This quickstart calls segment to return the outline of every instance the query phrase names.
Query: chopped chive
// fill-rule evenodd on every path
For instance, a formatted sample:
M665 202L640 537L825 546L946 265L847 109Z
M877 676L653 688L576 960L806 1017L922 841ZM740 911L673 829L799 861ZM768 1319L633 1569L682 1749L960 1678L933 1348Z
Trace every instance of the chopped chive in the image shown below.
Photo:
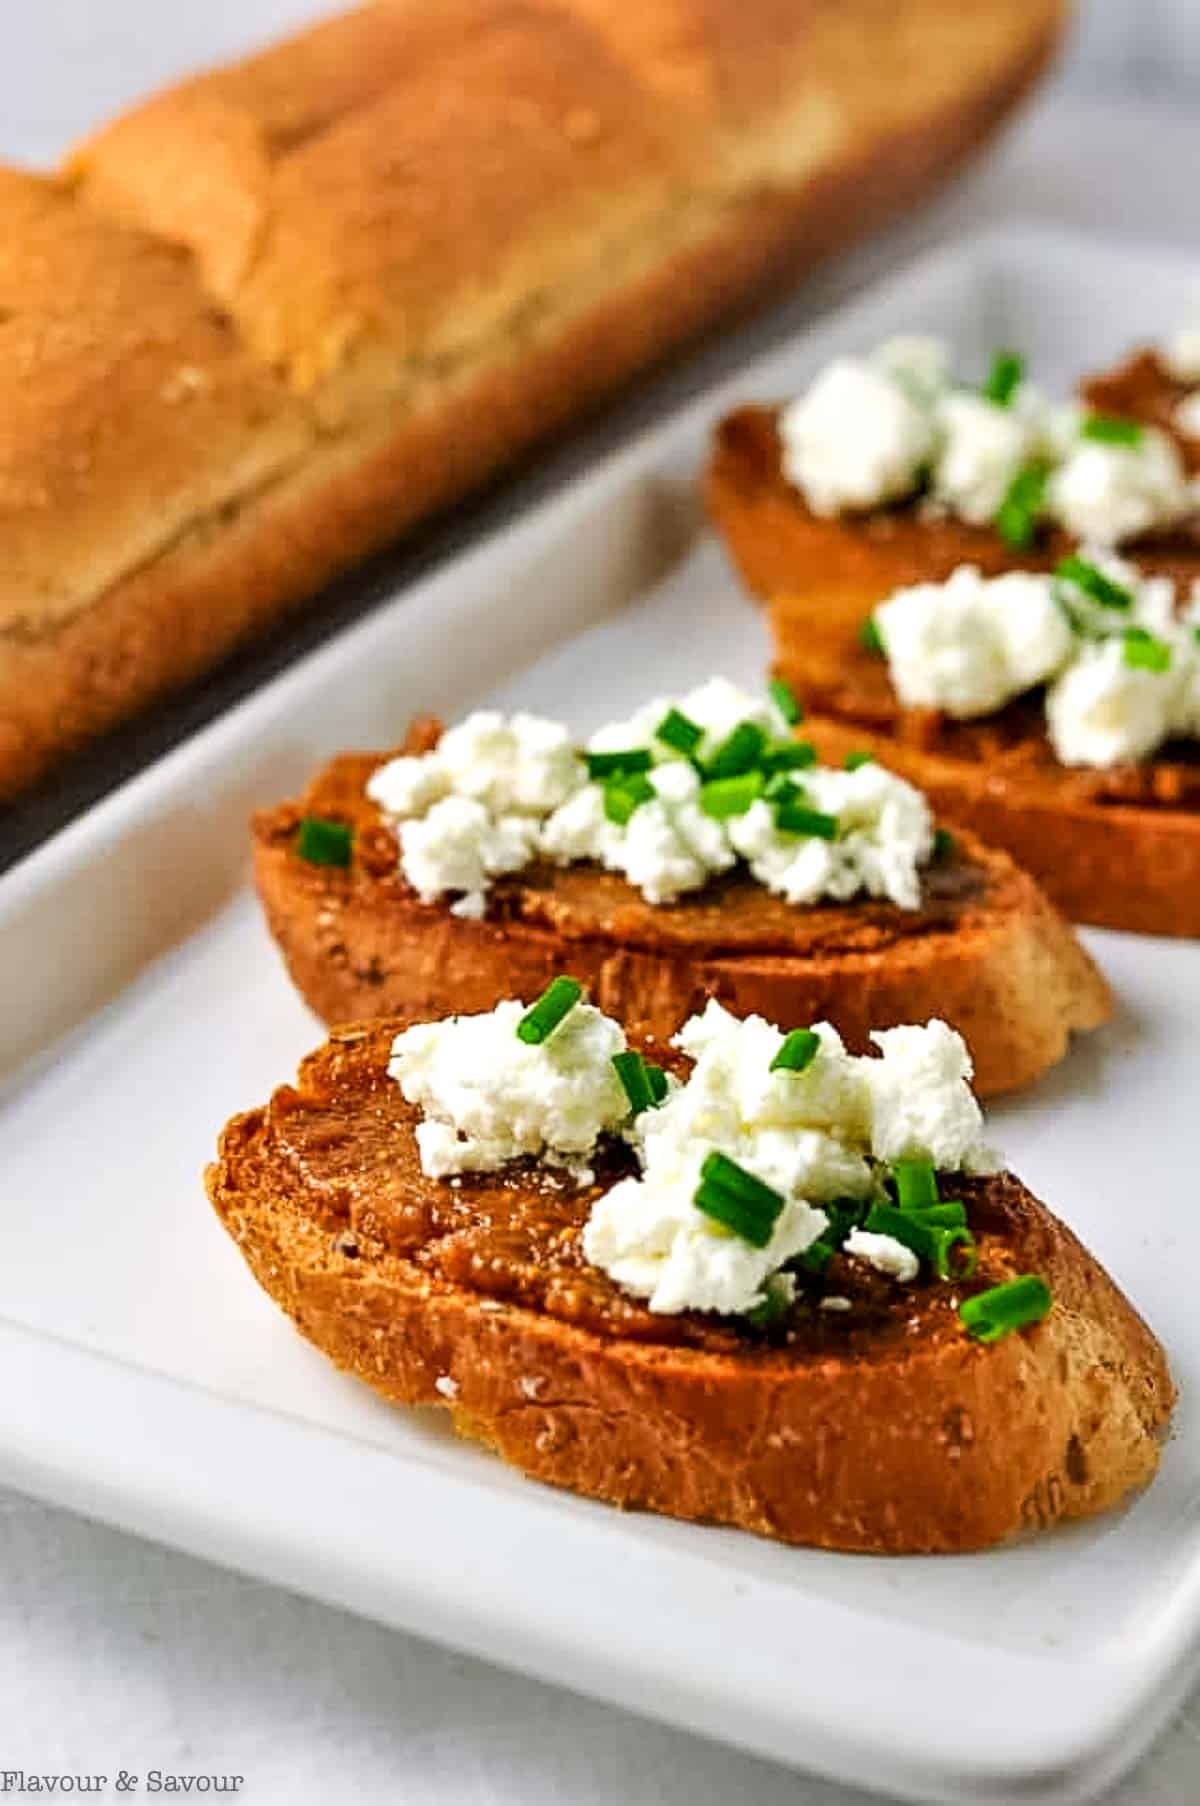
M776 773L768 779L763 792L764 798L776 805L799 802L805 798L805 791L784 773Z
M763 751L762 768L773 774L793 770L809 768L817 762L816 748L811 742L790 740L777 743Z
M756 1247L766 1247L785 1202L783 1196L724 1155L714 1150L706 1158L701 1168L701 1181L693 1200L696 1208Z
M646 1061L640 1053L630 1050L613 1056L612 1062L631 1106L632 1113L636 1116L647 1108L655 1107L665 1098L668 1088L666 1076L662 1068Z
M789 726L795 726L803 720L804 710L794 691L782 678L772 678L768 687L770 696L779 712Z
M868 1201L849 1198L841 1198L823 1206L830 1225L824 1233L840 1247L852 1230L864 1223L869 1207Z
M979 1293L963 1302L958 1313L965 1328L975 1339L985 1343L993 1343L1012 1331L1040 1321L1049 1313L1053 1302L1050 1288L1040 1276L1023 1275Z
M296 845L297 854L308 862L322 866L348 867L351 862L353 836L351 828L344 823L314 816L305 816L300 821Z
M956 855L958 843L954 835L947 829L939 827L934 831L932 856L935 862L946 863Z
M886 647L881 629L872 613L862 624L859 630L859 641L864 650L875 656L886 657Z
M997 516L997 530L1008 545L1015 549L1027 548L1034 539L1039 515L1043 504L1051 466L1044 460L1033 460L1021 467L1011 481Z
M1171 649L1168 643L1140 627L1132 627L1125 630L1123 637L1123 661L1129 668L1142 669L1159 674L1164 673L1170 669L1172 658Z
M746 1321L756 1329L768 1329L777 1325L787 1314L793 1301L793 1282L780 1273L770 1276L763 1288L763 1297L761 1302L746 1313Z
M934 1251L934 1236L940 1232L922 1223L919 1216L887 1204L873 1204L867 1213L864 1226L869 1233L885 1234L900 1242L924 1260L932 1260Z
M812 1062L820 1048L820 1037L812 1029L795 1029L787 1034L777 1053L770 1063L769 1071L785 1071L796 1074L803 1072Z
M970 1279L978 1263L978 1252L974 1236L965 1223L942 1224L933 1219L933 1211L940 1211L940 1205L924 1209L900 1209L884 1204L875 1204L868 1212L865 1225L867 1232L885 1234L900 1242L933 1267L939 1278L946 1280Z
M794 1257L794 1263L805 1271L822 1276L837 1251L837 1246L823 1235Z
M704 730L677 708L672 707L655 730L655 738L686 756L690 756L703 738Z
M874 756L869 750L853 750L846 755L844 763L847 772L853 772L868 764L875 763Z
M973 1275L978 1265L978 1250L974 1236L965 1225L947 1227L925 1224L933 1240L933 1264L938 1277L944 1280L965 1281Z
M708 765L706 775L711 778L722 778L740 775L760 765L767 738L762 728L750 721L744 721L736 726L717 749Z
M521 1018L516 1029L517 1037L526 1044L533 1045L543 1044L582 998L583 988L579 981L567 976L557 976Z
M935 1170L931 1162L923 1160L903 1160L895 1163L892 1169L899 1205L902 1210L926 1209L940 1201Z
M618 826L624 826L641 805L654 799L656 793L653 786L642 772L635 772L611 779L605 784L603 801L606 818Z
M1054 575L1057 580L1068 582L1093 601L1105 607L1126 610L1132 606L1133 596L1129 590L1109 577L1094 564L1077 555L1073 555L1063 558L1055 569Z
M584 756L589 778L594 780L614 776L623 776L648 771L652 764L652 753L646 748L632 748L623 750L600 752L585 752Z
M1143 428L1139 422L1121 417L1099 413L1091 413L1083 422L1080 428L1080 436L1085 439L1101 443L1125 446L1137 446L1142 442Z
M776 806L776 825L779 831L784 834L819 838L831 841L837 838L839 827L837 818L828 814L791 801Z
M993 356L988 376L982 388L982 395L988 400L1001 407L1009 406L1024 377L1025 367L1024 360L1019 354L1009 351L998 351Z
M910 1212L913 1217L928 1228L967 1228L967 1217L965 1204L960 1200L943 1200L928 1206L920 1207Z
M704 813L717 820L723 820L745 814L762 793L764 786L763 772L755 769L736 776L708 781L702 785L699 794L700 807Z
M640 1053L630 1050L612 1056L612 1063L630 1104L633 1116L653 1105L654 1100L643 1059Z

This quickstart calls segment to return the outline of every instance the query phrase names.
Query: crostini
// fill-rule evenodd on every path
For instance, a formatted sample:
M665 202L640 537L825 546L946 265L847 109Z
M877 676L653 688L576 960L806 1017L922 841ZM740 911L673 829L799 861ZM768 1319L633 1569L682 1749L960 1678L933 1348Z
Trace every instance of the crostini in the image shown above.
M1014 571L988 578L975 566L961 566L947 578L839 598L791 592L774 597L769 608L779 670L814 710L806 729L828 759L849 747L869 749L921 788L940 814L1006 849L1073 921L1163 935L1200 937L1200 621L1188 590L1103 552L1065 557L1053 572Z
M785 687L758 699L717 678L679 698L660 698L577 747L561 723L480 712L444 733L436 722L419 723L398 755L343 755L321 772L300 800L259 814L254 825L256 880L269 925L301 994L327 1023L385 1015L412 1021L487 1008L512 990L538 992L565 963L586 980L598 1004L641 1032L665 1036L710 994L742 1013L761 1011L789 1025L827 1017L858 1052L872 1029L939 1013L967 1038L985 1095L1026 1084L1065 1053L1071 1033L1100 1025L1112 1008L1106 984L1067 926L1022 870L970 834L938 832L922 795L851 746L834 769L820 767L811 744L796 737L798 708Z
M825 368L801 397L781 407L741 407L719 424L706 476L706 504L745 583L758 596L873 600L914 582L943 580L965 563L993 576L1014 569L1052 569L1081 545L1129 548L1144 570L1190 581L1200 575L1196 489L1180 454L1178 432L1166 432L1143 393L1139 412L1124 389L1102 391L1113 412L1088 403L1051 404L1026 381L1021 359L1001 352L979 390L952 381L946 350L937 340L891 340L865 358L840 358Z
M1117 1288L1070 1232L987 1150L963 1041L940 1021L876 1034L874 1056L851 1056L827 1023L785 1034L761 1018L736 1019L713 1000L668 1043L635 1043L561 974L540 998L428 1024L378 1022L340 1029L266 1105L231 1120L206 1178L210 1200L261 1284L324 1354L393 1402L445 1407L456 1426L535 1478L625 1507L739 1527L787 1542L869 1552L964 1551L1108 1508L1152 1478L1175 1395L1162 1348Z

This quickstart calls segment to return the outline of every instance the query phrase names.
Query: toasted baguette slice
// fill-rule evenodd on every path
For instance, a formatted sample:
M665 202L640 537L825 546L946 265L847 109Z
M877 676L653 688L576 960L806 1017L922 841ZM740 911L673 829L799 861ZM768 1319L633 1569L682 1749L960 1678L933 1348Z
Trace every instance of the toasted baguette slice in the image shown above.
M862 647L860 631L879 600L909 582L945 580L958 565L971 562L992 575L1008 569L1050 569L1071 546L1065 535L1051 534L1030 553L1014 555L994 533L951 521L927 522L908 506L847 520L814 516L780 473L774 418L766 409L744 409L723 423L708 475L708 504L749 587L768 597L777 670L811 708L805 732L832 763L850 749L865 748L925 791L936 811L1012 854L1072 921L1174 936L1200 936L1200 763L1181 755L1108 771L1063 767L1047 741L1040 703L1025 698L982 720L957 722L931 711L903 709L892 688L885 663ZM1200 573L1200 542L1182 533L1138 545L1138 565L1188 587Z
M1118 366L1087 378L1081 385L1081 395L1097 411L1120 417L1132 418L1158 427L1170 435L1178 446L1186 468L1193 473L1200 472L1200 435L1183 431L1178 416L1179 404L1196 392L1196 386L1185 383L1173 375L1153 346L1134 351Z
M233 1118L206 1177L210 1200L262 1286L327 1356L393 1402L447 1406L456 1427L535 1478L626 1507L737 1526L785 1541L861 1552L963 1551L1110 1507L1153 1476L1174 1394L1163 1350L1124 1297L1072 1234L1011 1176L956 1180L980 1242L975 1290L1030 1270L1047 1278L1056 1302L1043 1323L984 1348L962 1330L957 1289L940 1282L901 1287L840 1256L828 1285L853 1303L835 1314L802 1295L774 1340L710 1315L653 1316L583 1260L578 1238L594 1197L628 1167L619 1147L599 1157L595 1185L576 1191L527 1163L450 1184L422 1173L413 1134L417 1113L385 1073L396 1022L339 1030L264 1107Z
M1072 1031L1098 1027L1112 1012L1109 988L1085 951L1031 880L1006 857L967 836L927 874L923 907L913 912L882 902L793 907L745 875L732 874L666 908L649 905L624 878L594 866L534 866L494 885L486 920L460 919L446 903L422 904L399 873L397 842L364 789L380 755L344 755L321 772L302 800L258 815L254 824L256 882L271 930L301 994L327 1024L382 1015L414 1021L489 1009L504 995L535 995L563 969L585 981L600 1008L644 1032L665 1037L711 994L739 1014L758 1012L789 1026L830 1019L855 1051L866 1051L870 1029L940 1015L962 1033L974 1055L976 1088L985 1096L1026 1084L1065 1054ZM310 865L296 851L296 825L305 813L351 822L355 845L349 870ZM428 745L433 726L409 748Z
M975 565L988 576L1011 570L1050 570L1077 546L1075 540L1059 529L1046 530L1029 549L1016 552L990 527L976 527L951 517L929 519L911 502L852 516L818 517L783 473L775 409L750 405L732 413L718 427L705 481L706 505L747 588L764 599L781 595L877 602L897 588L920 582L944 581L961 564ZM1125 549L1145 571L1167 575L1186 585L1200 577L1200 539L1192 531L1182 530L1146 538Z

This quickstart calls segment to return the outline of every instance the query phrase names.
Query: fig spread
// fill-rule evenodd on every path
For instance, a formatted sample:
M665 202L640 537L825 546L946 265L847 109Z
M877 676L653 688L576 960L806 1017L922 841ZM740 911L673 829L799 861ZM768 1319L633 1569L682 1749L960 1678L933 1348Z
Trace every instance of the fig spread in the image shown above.
M299 1085L279 1088L265 1113L257 1156L263 1167L287 1173L290 1205L320 1224L329 1234L331 1253L350 1264L398 1258L431 1280L477 1293L501 1306L523 1306L600 1335L729 1354L744 1349L758 1357L777 1344L788 1360L884 1357L906 1341L926 1352L963 1337L957 1311L962 1298L1012 1276L1005 1245L1021 1239L1026 1261L1036 1212L1021 1185L1008 1174L953 1179L979 1241L980 1263L968 1287L933 1281L899 1287L858 1261L836 1255L820 1283L800 1278L797 1300L767 1336L736 1320L692 1312L655 1316L584 1259L579 1240L595 1198L634 1168L632 1156L619 1141L608 1142L597 1153L594 1184L577 1188L562 1172L519 1160L499 1174L465 1175L455 1181L434 1180L423 1174L412 1133L419 1114L386 1073L395 1027L386 1023L340 1031L303 1065ZM819 1299L830 1294L850 1300L850 1310L823 1310Z

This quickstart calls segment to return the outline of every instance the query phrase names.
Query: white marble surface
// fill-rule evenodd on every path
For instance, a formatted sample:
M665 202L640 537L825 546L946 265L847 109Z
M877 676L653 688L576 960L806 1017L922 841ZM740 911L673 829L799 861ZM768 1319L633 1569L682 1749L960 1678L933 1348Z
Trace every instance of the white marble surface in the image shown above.
M403 1801L405 1806L542 1806L543 1801L648 1806L866 1806L866 1796L759 1762L436 1649L13 1495L0 1493L0 1770L234 1772L246 1777L241 1797L257 1802ZM1198 41L1195 0L1091 0L1078 66L1030 114L986 167L933 211L746 334L676 374L637 409L664 405L748 345L775 338L791 321L932 236L945 236L981 219L1033 214L1198 247L1195 184L1200 114L1156 112L1126 102L1082 103L1067 94L1119 76L1146 90L1173 76L1185 87ZM196 60L221 55L319 9L309 0L210 0L202 7L169 0L8 0L0 75L0 150L44 161L104 110ZM1138 1768L1109 1798L1123 1806L1183 1806L1200 1799L1200 1693ZM1135 16L1154 25L1154 34L1135 42L1128 23Z

